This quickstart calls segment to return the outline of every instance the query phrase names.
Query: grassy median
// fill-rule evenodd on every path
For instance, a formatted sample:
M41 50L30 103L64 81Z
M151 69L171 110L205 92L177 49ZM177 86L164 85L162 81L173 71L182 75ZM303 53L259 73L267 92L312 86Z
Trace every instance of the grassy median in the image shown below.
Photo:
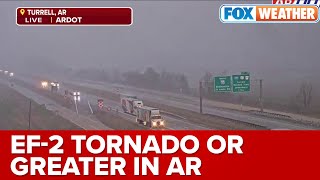
M24 96L15 91L6 85L0 84L0 129L5 130L25 130L29 129L29 112L30 100ZM38 130L42 129L51 130L56 130L60 129L73 130L82 129L71 122L52 112L48 110L43 106L38 104L31 100L31 115L30 126L33 130L37 129Z

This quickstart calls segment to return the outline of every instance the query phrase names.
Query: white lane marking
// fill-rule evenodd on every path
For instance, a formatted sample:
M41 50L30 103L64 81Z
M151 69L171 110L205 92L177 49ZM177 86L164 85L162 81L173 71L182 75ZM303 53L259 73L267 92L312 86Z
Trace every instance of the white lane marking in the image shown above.
M88 105L90 109L91 113L92 115L93 113L93 111L90 103L88 99Z

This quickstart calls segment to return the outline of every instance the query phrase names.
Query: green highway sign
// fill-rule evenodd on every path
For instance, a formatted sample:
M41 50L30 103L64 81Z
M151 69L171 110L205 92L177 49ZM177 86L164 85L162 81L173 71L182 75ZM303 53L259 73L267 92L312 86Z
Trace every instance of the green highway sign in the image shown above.
M231 92L231 76L223 76L219 77L214 77L214 91L217 92Z
M250 74L248 73L241 73L241 75L232 75L232 91L235 92L250 92Z

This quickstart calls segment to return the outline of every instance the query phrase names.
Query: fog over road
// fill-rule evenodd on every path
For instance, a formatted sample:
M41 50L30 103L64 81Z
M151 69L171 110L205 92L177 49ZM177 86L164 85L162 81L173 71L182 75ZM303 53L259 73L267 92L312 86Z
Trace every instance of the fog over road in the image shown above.
M317 80L319 76L320 61L318 61L317 45L319 44L319 38L320 30L316 24L222 24L219 20L218 10L222 3L231 3L239 1L229 1L225 2L219 1L177 1L173 2L167 1L141 1L137 2L127 1L114 2L108 1L78 1L76 6L132 6L134 14L134 24L128 27L18 27L15 23L15 9L20 6L55 6L59 7L76 5L72 2L54 2L50 1L40 2L20 2L0 1L0 20L2 24L0 31L1 66L5 66L23 71L52 71L53 64L74 69L92 67L106 70L111 72L116 69L121 71L132 70L141 71L148 67L154 67L159 71L164 70L186 74L192 87L196 87L199 79L206 71L218 74L226 71L230 74L245 71L251 73L252 77L265 79L264 95L269 96L289 98L297 93L301 82L305 80L312 81L314 86L314 92L319 92L320 84ZM247 1L251 3L268 3L271 1ZM320 97L319 93L313 95L315 99Z
M112 129L97 121L92 120L89 118L85 116L76 114L76 113L58 104L52 100L46 97L40 95L28 89L21 86L15 84L12 88L21 94L33 100L37 103L41 105L44 104L48 110L55 112L57 112L59 115L75 124L82 128L86 130L99 130L97 129L104 130ZM4 80L0 80L0 84L1 83L8 85L8 83L3 81Z
M84 117L89 116L91 112L89 107L88 102L89 101L93 109L96 109L98 99L105 99L105 104L107 107L111 107L114 112L117 108L119 110L118 115L123 118L131 122L137 123L135 121L136 117L125 113L122 113L122 110L120 106L120 102L116 102L108 99L105 98L107 97L100 97L90 94L82 92L80 92L81 94L81 98L80 102L77 102L77 105L78 111L81 117L84 116ZM166 122L166 129L175 130L196 130L194 129L201 130L206 130L211 129L213 128L208 128L200 125L194 124L175 118L164 115L162 115L162 116ZM29 78L21 77L15 77L22 80L35 86L39 86L39 82L36 81ZM66 90L71 91L69 90L76 91L80 91L75 89L69 88L66 86L61 86L59 90L59 94L62 96L64 95L64 91ZM34 92L32 97L37 98L38 98ZM76 108L74 107L73 114L76 113ZM52 100L47 99L52 103L50 104L53 104ZM88 123L93 121L97 120L93 120L88 122ZM26 92L27 89L24 88Z
M221 109L204 107L203 109L205 113L211 114L231 119L239 121L244 122L260 125L270 129L297 129L301 130L306 129L315 129L314 127L301 124L296 124L298 123L276 119L259 117L236 111L224 110ZM153 101L159 103L181 108L197 112L199 108L198 99L189 97L190 98L185 98L182 96L176 95L177 99L171 101L167 93L163 93L159 92L155 93L151 93L147 90L143 90L126 86L123 86L125 90L121 93L133 93L142 99ZM115 92L115 87L119 87L119 85L114 85L105 83L105 84L90 82L79 82L69 81L68 83L74 84L102 90L106 90Z
M128 120L128 123L135 123L135 117L131 115L122 112L122 109L120 103L106 97L101 97L81 89L73 89L74 87L67 84L112 92L115 94L132 94L137 96L144 101L156 102L156 103L187 110L191 112L197 112L199 107L197 97L190 97L173 93L169 93L146 90L117 84L113 84L89 81L84 81L64 79L60 81L60 88L58 92L61 98L64 94L65 90L72 92L80 91L81 100L71 107L71 110L59 105L51 99L35 92L30 89L17 85L13 86L16 90L27 97L34 99L37 103L46 105L51 111L58 111L60 115L71 121L84 129L112 129L104 125L96 118L92 116L89 103L95 114L97 108L97 99L104 99L106 108L110 107L118 117ZM253 115L243 111L238 111L230 109L225 109L217 108L205 105L203 109L204 113L222 117L230 120L256 125L270 129L289 129L296 130L317 129L316 127L296 122L292 120L278 119ZM163 118L166 120L166 129L179 130L196 130L215 129L204 126L200 119L195 119L190 122L180 118L172 116L166 115L166 113L162 113ZM15 79L24 81L34 88L39 88L41 81L25 76L16 75ZM79 114L76 114L76 109L78 110ZM189 118L187 114L185 118Z
M207 71L215 76L226 74L230 75L242 72L250 72L251 80L263 79L263 95L266 102L281 102L275 105L287 107L301 102L293 102L289 100L296 100L302 82L306 81L312 83L312 95L311 108L313 115L317 115L320 103L320 93L319 72L320 64L317 49L320 39L320 30L318 24L224 24L219 21L219 7L224 2L218 1L141 1L137 2L127 1L90 1L77 2L76 6L85 7L131 6L133 10L134 21L132 26L128 27L17 27L16 22L16 8L20 6L53 7L75 6L74 2L53 1L35 2L0 1L0 20L2 24L0 31L0 68L20 73L36 73L54 77L58 74L63 77L80 69L94 68L109 73L119 70L120 72L133 71L142 72L148 67L152 67L159 72L165 71L185 74L192 90L196 89L200 79ZM205 100L204 112L238 121L256 124L272 129L313 129L313 127L289 121L254 116L246 113L215 108ZM198 99L193 97L176 97L169 99L166 93L155 93L148 90L138 90L131 87L131 90L144 99L192 111L198 111ZM166 116L173 129L182 128L205 128L200 126L179 122L181 120ZM84 86L102 89L113 90L111 86L80 82ZM257 94L257 84L255 80L252 84L252 92L248 93L254 99ZM268 1L250 1L250 3L264 3ZM226 3L233 3L239 1L229 1Z

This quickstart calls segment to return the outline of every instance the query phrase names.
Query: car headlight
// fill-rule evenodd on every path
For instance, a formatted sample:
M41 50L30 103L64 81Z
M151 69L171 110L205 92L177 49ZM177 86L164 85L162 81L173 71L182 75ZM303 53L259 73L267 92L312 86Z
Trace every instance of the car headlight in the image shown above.
M157 122L152 122L152 126L157 126Z
M162 127L164 125L164 121L161 121L160 124Z
M77 95L80 96L80 92L77 92Z

